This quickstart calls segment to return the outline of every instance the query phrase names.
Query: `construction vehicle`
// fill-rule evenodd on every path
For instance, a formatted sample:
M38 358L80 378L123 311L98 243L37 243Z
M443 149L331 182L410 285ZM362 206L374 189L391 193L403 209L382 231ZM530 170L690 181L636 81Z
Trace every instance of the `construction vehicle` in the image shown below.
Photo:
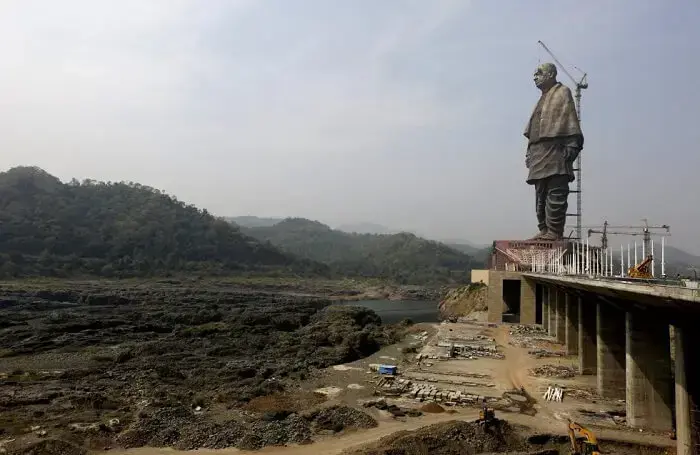
M488 429L488 428L496 425L498 420L495 415L495 410L485 405L481 409L479 413L479 417L477 421L478 424L484 427L484 430Z
M650 270L650 265L653 260L653 255L648 255L641 263L632 267L628 271L628 276L631 278L636 278L649 279L654 278Z
M600 450L597 443L597 439L592 431L569 419L568 429L568 433L571 445L571 455L600 455ZM578 432L581 436L577 436Z

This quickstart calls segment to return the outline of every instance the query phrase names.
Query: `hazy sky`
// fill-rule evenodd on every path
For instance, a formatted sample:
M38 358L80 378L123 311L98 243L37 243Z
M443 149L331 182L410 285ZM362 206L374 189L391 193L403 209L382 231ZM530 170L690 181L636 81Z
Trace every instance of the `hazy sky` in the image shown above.
M583 93L584 224L639 224L645 216L654 224L671 224L670 243L700 254L700 83L700 4L697 0L481 1L453 0L113 0L0 0L0 168L34 164L63 179L132 180L157 187L219 215L303 216L333 225L365 221L417 231L436 237L459 237L483 244L497 238L520 238L536 233L533 188L525 183L523 128L539 95L531 79L536 64L550 59L537 43L541 38L575 76L574 65L588 72L590 88ZM572 86L562 72L559 79Z

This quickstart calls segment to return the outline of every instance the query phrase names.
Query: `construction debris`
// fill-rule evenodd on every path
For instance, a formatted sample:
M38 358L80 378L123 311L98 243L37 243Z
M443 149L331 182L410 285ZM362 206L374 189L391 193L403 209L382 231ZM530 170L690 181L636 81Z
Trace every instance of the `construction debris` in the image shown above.
M448 390L440 389L431 384L422 384L401 378L393 380L384 376L378 383L375 393L387 396L403 396L407 398L412 398L419 402L430 401L441 402L449 406L462 405L473 405L485 400L485 397L468 393L458 390Z
M536 325L515 325L510 328L510 335L537 335L546 336L547 333L542 326Z
M531 374L535 376L539 376L559 378L568 378L575 377L577 373L575 369L571 366L559 365L552 365L550 364L537 367L530 370Z
M563 351L553 351L545 349L533 349L528 351L528 354L532 355L537 358L562 357L566 357L566 353Z

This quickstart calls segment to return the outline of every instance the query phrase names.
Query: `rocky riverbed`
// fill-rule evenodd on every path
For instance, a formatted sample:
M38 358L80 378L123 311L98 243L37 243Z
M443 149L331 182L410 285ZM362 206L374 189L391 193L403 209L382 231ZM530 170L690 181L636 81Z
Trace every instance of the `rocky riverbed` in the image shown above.
M369 309L351 306L330 306L331 299L235 287L162 281L149 283L87 282L49 286L23 283L0 287L0 451L20 451L29 444L39 444L32 453L49 453L65 442L61 453L81 453L82 448L99 449L147 445L186 448L231 446L252 449L267 445L310 441L311 436L376 425L373 419L361 411L344 407L315 409L325 398L299 390L296 385L319 368L359 359L396 340L401 328L382 326L380 318Z

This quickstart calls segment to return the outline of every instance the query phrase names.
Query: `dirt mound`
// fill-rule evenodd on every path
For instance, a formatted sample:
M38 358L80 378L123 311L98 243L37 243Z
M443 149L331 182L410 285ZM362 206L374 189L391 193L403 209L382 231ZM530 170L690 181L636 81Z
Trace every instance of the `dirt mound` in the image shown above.
M300 393L278 393L254 398L243 407L244 409L256 412L268 413L289 412L289 413L301 411L322 403L328 398L324 395L319 393L314 392Z
M380 439L377 443L362 449L346 452L347 455L454 455L499 452L524 451L528 449L528 443L515 432L513 428L506 422L501 421L497 427L486 431L477 423L460 421L450 421L424 427L412 432L404 431L396 433Z
M46 439L20 450L8 452L8 455L86 455L87 451L84 449L65 441L54 439Z
M302 414L291 413L287 411L268 411L259 419L249 420L245 422L232 420L224 423L215 423L183 407L176 407L159 409L149 415L144 413L125 431L119 435L117 442L125 448L146 446L159 447L173 447L179 450L191 450L199 448L216 449L231 447L247 450L257 450L269 445L276 445L309 443L314 434L325 431L337 432L347 429L372 428L378 424L371 416L353 408L342 406L334 406Z
M441 413L445 412L444 408L438 404L436 403L429 403L421 407L421 411L429 413Z
M312 427L315 431L322 430L330 430L334 432L338 432L347 429L359 429L376 427L378 424L376 420L367 414L363 412L353 408L345 406L332 406L307 414L306 418L312 423Z
M488 287L482 283L472 283L467 286L457 288L450 290L439 304L438 308L440 315L443 319L448 319L467 316L471 313L477 311L485 311L487 308L487 301Z

